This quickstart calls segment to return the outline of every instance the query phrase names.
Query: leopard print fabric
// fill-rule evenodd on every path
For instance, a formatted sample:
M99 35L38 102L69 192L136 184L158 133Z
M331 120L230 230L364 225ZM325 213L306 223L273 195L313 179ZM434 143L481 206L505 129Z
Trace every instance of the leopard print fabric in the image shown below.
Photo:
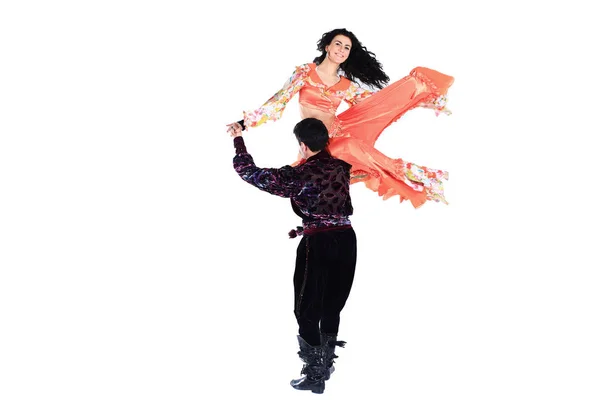
M251 155L246 150L243 140L240 136L234 140L236 155L233 160L234 169L243 180L259 189L274 195L291 199L293 208L302 215L304 229L309 229L350 224L349 217L354 212L350 196L350 165L344 161L333 157L326 151L322 151L311 157L303 163L295 167L287 166L280 168L260 168L256 166Z

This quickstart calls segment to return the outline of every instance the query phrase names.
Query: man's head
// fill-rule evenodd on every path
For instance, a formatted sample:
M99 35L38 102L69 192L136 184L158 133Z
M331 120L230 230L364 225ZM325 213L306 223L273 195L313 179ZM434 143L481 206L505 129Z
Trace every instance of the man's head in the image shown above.
M305 158L309 157L313 154L317 153L325 148L329 141L329 137L327 128L321 120L314 118L305 118L296 124L293 131L299 143L301 155Z

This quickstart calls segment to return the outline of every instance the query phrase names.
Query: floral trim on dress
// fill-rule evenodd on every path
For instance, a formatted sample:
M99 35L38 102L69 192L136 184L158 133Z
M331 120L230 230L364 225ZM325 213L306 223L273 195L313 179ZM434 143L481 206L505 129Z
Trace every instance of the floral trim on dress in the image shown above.
M440 91L436 84L424 73L419 71L415 68L410 72L410 76L412 76L417 79L425 83L432 92L424 101L416 106L435 110L436 117L443 113L447 115L451 115L452 113L446 106L448 101L446 95L440 95Z
M371 96L375 92L365 89L361 87L356 83L351 81L349 88L345 91L343 99L351 106L358 104L361 101Z
M253 111L244 112L244 123L246 127L256 127L270 120L273 121L280 119L288 103L303 86L310 68L307 63L297 67L292 75L280 90L276 93L259 108Z

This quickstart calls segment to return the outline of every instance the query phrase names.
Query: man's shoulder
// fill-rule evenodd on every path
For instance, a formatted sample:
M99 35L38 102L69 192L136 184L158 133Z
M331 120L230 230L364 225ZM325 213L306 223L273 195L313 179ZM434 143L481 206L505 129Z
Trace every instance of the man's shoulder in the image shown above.
M337 165L339 165L349 169L351 168L351 164L347 163L347 162L328 153L329 155L330 156L326 159L330 160L330 163Z
M329 155L329 157L325 157L306 161L302 164L298 165L296 168L300 170L315 170L327 168L336 167L342 168L346 170L350 170L352 166L345 161L336 157Z

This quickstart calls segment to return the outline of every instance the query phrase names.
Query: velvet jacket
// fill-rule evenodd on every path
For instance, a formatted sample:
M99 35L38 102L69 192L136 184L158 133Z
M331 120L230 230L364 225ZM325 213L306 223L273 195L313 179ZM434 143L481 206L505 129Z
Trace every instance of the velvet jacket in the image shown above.
M347 228L351 226L349 218L353 211L350 195L350 173L351 165L342 160L333 157L324 149L296 167L286 166L279 168L260 168L256 166L251 155L247 150L242 136L234 138L234 145L236 153L233 159L234 169L243 180L259 189L280 197L290 198L292 207L295 213L302 218L302 227L289 233L291 238L300 233L309 234L324 230Z

